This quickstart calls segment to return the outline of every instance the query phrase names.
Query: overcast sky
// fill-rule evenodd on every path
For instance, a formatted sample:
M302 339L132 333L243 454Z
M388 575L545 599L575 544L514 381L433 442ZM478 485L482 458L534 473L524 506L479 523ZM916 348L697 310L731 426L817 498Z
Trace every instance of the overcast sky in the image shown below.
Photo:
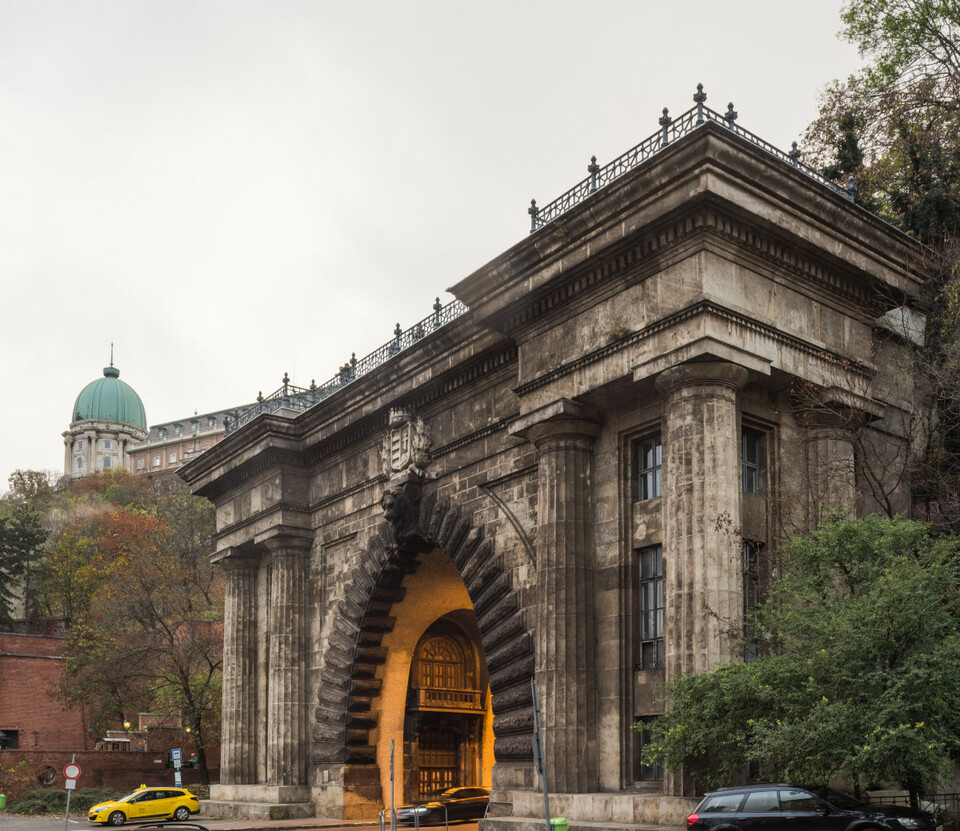
M544 204L581 179L593 153L602 165L655 131L662 106L681 114L701 81L715 110L735 102L740 125L787 150L816 112L817 94L830 79L845 77L860 64L855 48L837 38L841 0L808 0L803 4L758 0L652 0L532 1L296 0L0 0L0 349L4 385L0 447L0 492L14 468L63 470L63 438L76 394L108 364L112 341L121 377L141 395L150 425L248 402L279 387L284 371L300 386L329 379L354 350L359 358L429 313L435 297L450 287L526 235L530 198Z

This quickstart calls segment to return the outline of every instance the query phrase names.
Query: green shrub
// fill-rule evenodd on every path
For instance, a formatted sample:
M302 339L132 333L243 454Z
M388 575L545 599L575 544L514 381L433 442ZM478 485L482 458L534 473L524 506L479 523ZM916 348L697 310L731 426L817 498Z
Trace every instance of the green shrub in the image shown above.
M67 791L61 787L30 789L19 799L7 804L7 812L21 815L64 814L66 810ZM70 802L71 814L86 813L89 808L98 803L119 798L123 793L119 791L99 788L82 788L74 791Z

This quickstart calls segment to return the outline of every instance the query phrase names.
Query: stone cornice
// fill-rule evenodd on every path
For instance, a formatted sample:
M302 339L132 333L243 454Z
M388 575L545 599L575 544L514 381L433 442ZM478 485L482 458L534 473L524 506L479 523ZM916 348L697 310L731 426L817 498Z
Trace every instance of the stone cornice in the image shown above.
M446 374L418 388L415 395L398 396L386 402L388 407L398 407L429 417L431 405L439 401L447 403L450 395L460 389L498 372L515 363L517 358L517 347L513 342L502 344L499 349L484 354ZM385 431L388 423L388 408L384 408L348 427L339 429L331 438L319 441L305 452L306 463L311 466Z
M768 267L774 275L789 275L797 279L794 288L815 295L820 299L833 298L835 303L860 316L875 317L865 311L877 306L899 305L904 299L900 292L891 290L885 304L876 284L872 285L853 275L849 268L828 264L825 257L817 257L785 239L782 234L740 217L719 205L713 197L706 195L697 204L689 203L689 212L633 238L629 243L568 273L550 284L550 290L529 296L496 324L504 333L512 334L536 324L547 327L573 303L582 304L586 294L595 302L620 289L623 283L640 280L662 270L665 255L702 240L713 239L739 254L744 251Z
M508 332L531 308L531 298L536 306L566 302L581 278L589 284L610 277L592 265L603 256L602 268L624 267L625 250L637 255L635 243L640 235L650 254L671 244L679 223L706 202L718 207L736 223L749 216L750 233L769 237L772 228L779 242L766 250L766 255L820 264L814 269L801 264L802 273L826 272L892 293L915 295L921 282L915 271L921 246L892 227L752 144L710 123L678 141L645 164L601 190L555 222L521 242L450 290L471 308L477 322ZM827 276L826 283L837 283L836 276Z
M640 330L582 356L515 388L517 395L523 396L564 376L602 360L622 350L631 348L656 335L693 318L703 315L710 315L728 323L749 329L787 347L804 353L830 364L845 366L848 370L863 376L872 376L876 369L864 364L851 364L844 356L825 348L816 346L749 317L725 308L707 300L701 300Z
M220 497L231 490L269 470L279 468L303 470L302 458L296 449L287 447L266 446L247 460L232 468L221 476L209 478L208 484L198 487L188 479L186 480L195 494L204 496L214 502ZM181 467L175 472L179 475L183 468Z

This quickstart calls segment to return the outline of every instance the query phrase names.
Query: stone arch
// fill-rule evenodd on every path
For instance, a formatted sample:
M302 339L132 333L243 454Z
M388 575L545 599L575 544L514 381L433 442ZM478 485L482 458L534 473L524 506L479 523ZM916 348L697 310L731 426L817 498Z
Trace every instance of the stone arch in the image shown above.
M382 522L375 537L370 540L334 616L321 671L321 681L313 728L312 761L322 770L342 765L345 800L348 792L371 801L380 800L376 747L370 741L370 732L378 725L374 703L381 691L376 672L387 656L382 637L392 629L391 605L403 599L402 578L416 570L416 555L439 547L449 556L462 578L472 601L485 653L494 712L494 756L497 761L531 761L533 716L530 682L534 672L534 642L524 623L518 590L513 589L512 576L493 546L455 504L425 494L418 511L420 534L407 537L396 544L387 521Z

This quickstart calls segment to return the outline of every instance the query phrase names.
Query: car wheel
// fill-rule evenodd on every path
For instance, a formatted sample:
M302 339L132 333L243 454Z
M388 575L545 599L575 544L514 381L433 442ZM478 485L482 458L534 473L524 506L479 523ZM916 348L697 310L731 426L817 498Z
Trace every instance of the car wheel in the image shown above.
M184 822L190 819L190 810L183 806L181 806L176 809L173 816L174 820L180 822Z
M115 811L108 816L107 824L111 826L121 826L126 822L126 817L122 811Z

